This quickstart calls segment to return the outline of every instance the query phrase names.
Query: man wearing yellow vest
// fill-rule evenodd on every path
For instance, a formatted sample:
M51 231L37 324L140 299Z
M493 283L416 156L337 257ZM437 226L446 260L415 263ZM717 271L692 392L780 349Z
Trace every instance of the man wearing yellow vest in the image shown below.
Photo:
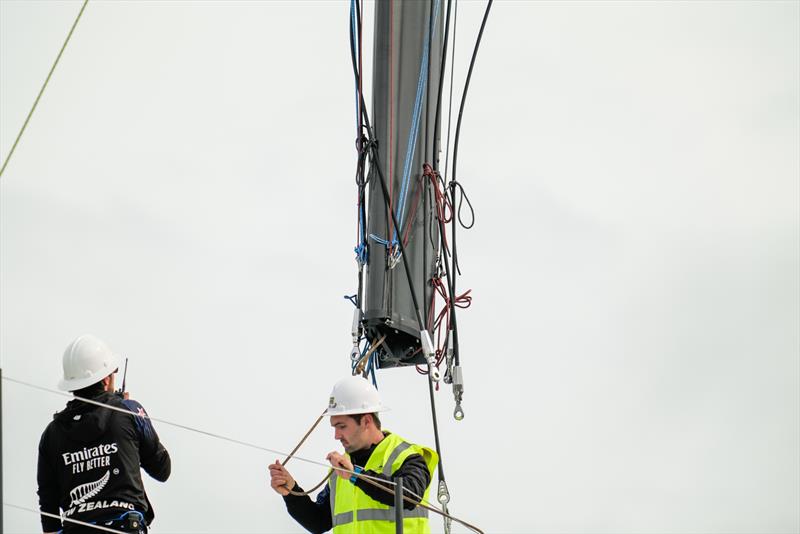
M314 501L309 496L293 496L289 491L302 491L288 471L277 461L269 466L272 488L283 496L289 514L311 533L322 533L333 529L334 534L392 534L396 533L394 499L392 494L377 487L351 472L356 472L389 487L397 477L402 477L405 494L415 500L412 494L428 499L429 487L439 458L434 450L405 441L395 434L382 430L378 413L386 410L375 387L367 380L358 376L352 376L335 383L325 415L329 415L335 436L345 449L345 455L333 450L327 457L335 472ZM403 515L404 534L429 534L428 510L405 501Z

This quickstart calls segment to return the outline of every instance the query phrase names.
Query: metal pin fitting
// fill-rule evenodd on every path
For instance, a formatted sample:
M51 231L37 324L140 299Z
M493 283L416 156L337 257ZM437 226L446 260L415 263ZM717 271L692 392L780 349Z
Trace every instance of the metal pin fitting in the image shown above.
M422 349L424 356L429 362L434 359L435 355L435 351L430 334L427 330L420 330L420 337L422 345Z
M357 308L354 311L352 324L351 331L352 338L354 345L357 344L359 339L361 335L361 310Z
M441 373L436 365L435 352L429 332L426 330L420 330L420 336L423 354L428 364L429 375L432 382L439 382L441 378Z
M440 479L438 487L438 500L442 505L446 505L450 500L450 495L445 481Z
M429 364L429 376L431 381L435 383L438 383L441 379L441 373L439 369L434 365L430 365L430 361Z
M454 395L456 395L458 400L460 400L464 390L464 384L463 379L462 366L457 365L452 368L452 379L453 389Z
M453 335L453 331L451 328L448 332L447 343L447 349L446 354L448 359L452 359L454 350Z
M461 406L464 390L464 386L462 370L461 366L456 365L453 368L452 378L453 392L456 405L453 416L457 421L461 421L464 417L464 412Z
M446 368L444 376L444 382L447 384L451 384L453 380L452 376L453 368L453 330L451 329L448 333L446 355Z

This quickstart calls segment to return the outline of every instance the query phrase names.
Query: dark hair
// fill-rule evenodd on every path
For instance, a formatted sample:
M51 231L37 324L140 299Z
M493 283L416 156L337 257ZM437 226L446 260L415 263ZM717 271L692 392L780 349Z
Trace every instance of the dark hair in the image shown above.
M368 414L349 414L349 417L353 418L357 424L360 424L362 419L364 415L370 415L377 429L381 431L381 422L379 418L377 413L372 413Z
M76 397L87 398L91 399L100 395L105 391L105 387L102 380L91 385L78 390L72 392Z

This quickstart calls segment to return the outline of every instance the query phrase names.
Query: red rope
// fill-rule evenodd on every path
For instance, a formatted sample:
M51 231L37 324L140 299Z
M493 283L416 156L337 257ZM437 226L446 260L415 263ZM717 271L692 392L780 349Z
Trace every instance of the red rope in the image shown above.
M431 284L435 291L432 296L429 308L428 321L428 330L433 331L436 339L435 364L438 369L444 359L447 339L445 332L449 332L451 323L450 312L450 300L447 287L442 280L440 275L431 279ZM453 306L463 309L467 308L472 304L471 288L455 298ZM436 295L438 294L443 300L444 304L434 320ZM417 365L416 369L419 374L428 374L428 370ZM447 326L442 329L443 324Z
M452 206L448 197L441 188L438 171L433 170L429 163L423 164L423 176L430 178L434 193L436 205L437 217L443 224L447 224L451 222L453 213ZM447 240L446 232L442 236L444 249L449 255L449 248ZM446 215L449 209L450 216Z

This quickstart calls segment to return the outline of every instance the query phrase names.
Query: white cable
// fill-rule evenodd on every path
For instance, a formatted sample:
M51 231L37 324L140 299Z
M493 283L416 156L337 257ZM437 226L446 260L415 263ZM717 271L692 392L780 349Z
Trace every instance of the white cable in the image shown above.
M110 532L114 534L120 534L120 531L94 524L68 518L42 511L16 505L5 502L1 503L5 506L31 512L63 521L68 522L106 532Z
M82 401L94 405L111 410L172 426L218 439L234 443L251 448L272 453L281 456L288 456L288 453L232 438L154 417L144 414L135 413L128 410L89 399L68 394L61 391L55 390L20 380L3 375L1 379L35 389ZM335 469L352 474L356 474L364 478L368 478L385 484L396 485L395 482L338 467ZM331 468L331 465L295 455L291 458L327 468ZM423 502L428 503L412 492L406 490L404 491Z

